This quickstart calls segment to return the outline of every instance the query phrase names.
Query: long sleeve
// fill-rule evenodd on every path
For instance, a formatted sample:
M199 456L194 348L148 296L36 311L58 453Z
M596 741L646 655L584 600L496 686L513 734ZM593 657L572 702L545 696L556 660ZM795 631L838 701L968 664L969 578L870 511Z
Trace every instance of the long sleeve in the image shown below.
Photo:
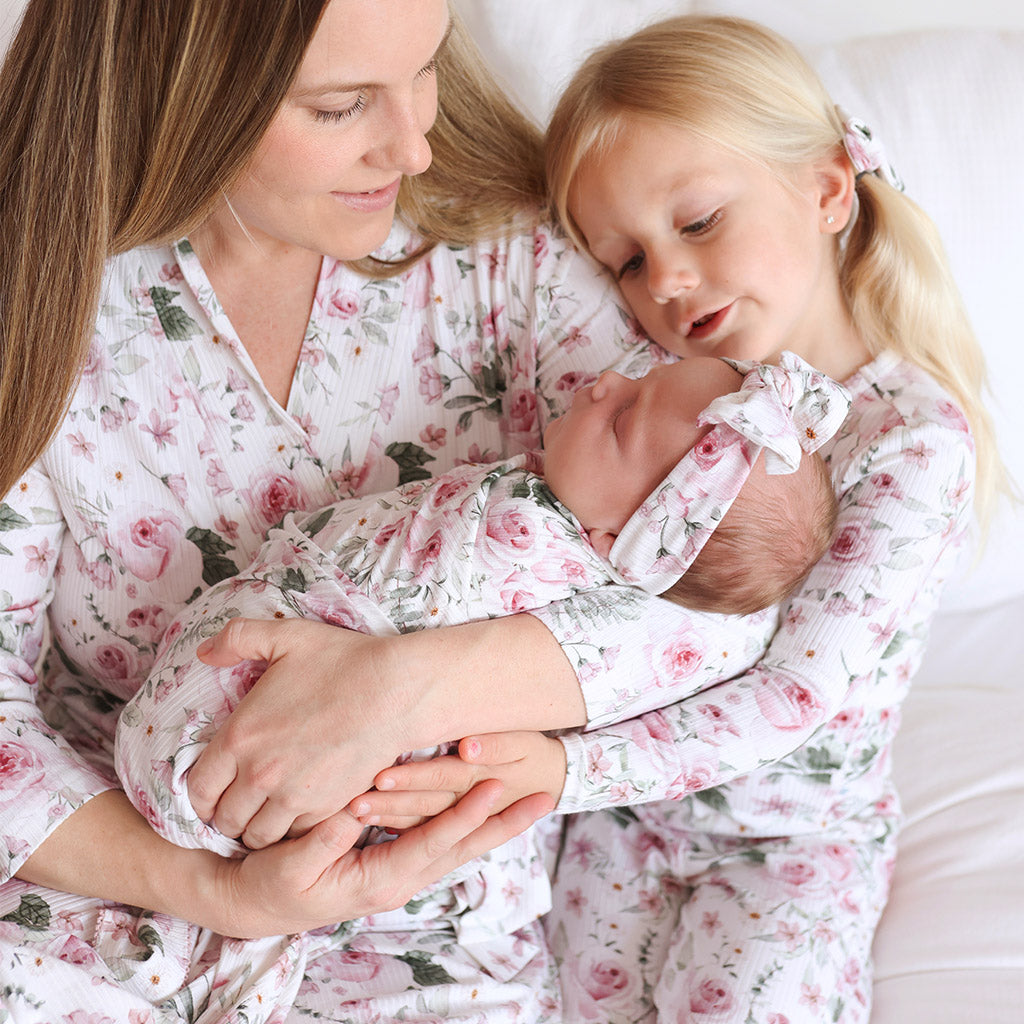
M884 357L880 369L855 395L854 412L831 451L831 468L841 503L835 542L791 603L764 657L751 670L703 694L621 724L565 738L570 768L560 809L566 811L671 798L707 791L775 763L809 780L839 766L825 755L826 745L808 744L817 731L851 707L886 734L921 654L942 583L969 523L974 468L973 449L962 415L923 373ZM873 758L870 742L859 745L865 764Z
M4 854L0 868L0 881L8 880L66 816L112 784L48 725L37 702L39 683L34 667L42 648L47 607L51 600L65 526L52 486L44 471L37 466L29 471L0 505L0 619L0 840Z

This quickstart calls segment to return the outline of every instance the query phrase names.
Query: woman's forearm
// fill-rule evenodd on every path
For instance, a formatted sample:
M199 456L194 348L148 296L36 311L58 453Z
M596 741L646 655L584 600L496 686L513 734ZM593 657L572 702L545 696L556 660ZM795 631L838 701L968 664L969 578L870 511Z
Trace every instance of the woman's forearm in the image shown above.
M417 733L415 746L426 746L476 732L519 730L545 730L578 727L586 723L586 707L576 674L551 631L531 614L521 614L442 629L405 634L392 647L404 672L415 665L417 678L410 680L410 711Z
M203 918L216 905L215 882L221 858L209 851L180 849L158 836L121 791L107 791L94 797L65 820L23 864L17 875L21 880L84 896L104 899L153 910L204 925L214 926L217 922Z

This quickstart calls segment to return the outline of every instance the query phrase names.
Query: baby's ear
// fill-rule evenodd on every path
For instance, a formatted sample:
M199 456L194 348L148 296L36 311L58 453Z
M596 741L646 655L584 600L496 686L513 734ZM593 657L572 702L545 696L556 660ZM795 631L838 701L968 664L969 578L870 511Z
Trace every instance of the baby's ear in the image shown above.
M593 529L588 532L588 537L593 548L604 558L608 558L612 547L618 535L604 530Z

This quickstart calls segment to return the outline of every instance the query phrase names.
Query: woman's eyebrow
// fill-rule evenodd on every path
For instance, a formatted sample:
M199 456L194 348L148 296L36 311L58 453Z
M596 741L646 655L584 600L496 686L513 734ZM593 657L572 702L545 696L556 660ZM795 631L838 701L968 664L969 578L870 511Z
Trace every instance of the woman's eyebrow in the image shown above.
M295 91L293 97L303 99L314 99L331 94L340 94L360 92L376 87L379 83L365 82L333 82ZM453 22L449 19L446 30L438 46L429 60L424 65L424 69L441 53L448 41L453 29Z

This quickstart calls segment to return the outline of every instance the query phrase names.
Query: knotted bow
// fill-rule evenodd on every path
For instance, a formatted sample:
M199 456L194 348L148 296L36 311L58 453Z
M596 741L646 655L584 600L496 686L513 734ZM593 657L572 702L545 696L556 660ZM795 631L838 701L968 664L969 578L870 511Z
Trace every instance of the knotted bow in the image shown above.
M759 454L764 450L766 473L775 474L795 472L804 452L813 452L834 436L849 413L850 392L787 350L776 365L725 360L745 376L739 390L715 398L697 419L697 426L711 425L711 429L688 451L624 526L609 552L609 561L623 581L655 594L665 592L686 571L737 497Z

